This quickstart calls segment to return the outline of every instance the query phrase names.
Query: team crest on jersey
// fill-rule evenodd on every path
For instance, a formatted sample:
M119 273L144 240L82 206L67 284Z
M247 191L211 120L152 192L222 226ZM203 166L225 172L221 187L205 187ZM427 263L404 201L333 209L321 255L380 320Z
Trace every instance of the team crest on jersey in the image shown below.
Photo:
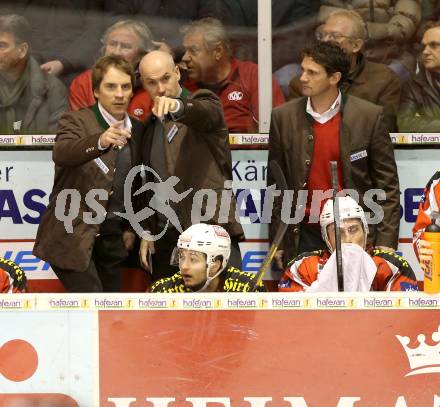
M233 91L228 94L228 100L233 101L239 101L243 99L243 93L239 91Z
M417 284L413 284L409 282L401 282L400 285L400 290L403 291L418 291L418 287Z
M135 110L134 108L133 114L138 117L140 117L144 114L144 110L141 108L136 108Z
M288 279L283 279L279 281L279 287L282 288L290 288L291 286L292 280Z

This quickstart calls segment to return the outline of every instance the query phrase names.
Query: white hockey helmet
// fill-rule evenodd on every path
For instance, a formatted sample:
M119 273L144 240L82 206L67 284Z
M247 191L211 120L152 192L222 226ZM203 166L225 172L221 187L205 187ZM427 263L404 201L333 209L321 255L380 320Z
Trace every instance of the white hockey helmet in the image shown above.
M180 249L186 249L195 251L205 253L207 265L207 275L209 279L209 269L214 263L217 257L222 255L222 263L219 271L214 278L226 267L230 256L231 246L231 240L227 231L222 226L199 223L201 224L195 224L186 229L178 238L177 247Z
M362 221L365 236L364 247L365 249L367 240L368 230L369 230L364 211L360 205L350 196L338 197L339 207L339 213L341 221L348 219L358 219ZM329 199L324 205L320 215L320 223L322 236L330 251L332 251L332 249L328 238L327 227L334 222L333 199Z

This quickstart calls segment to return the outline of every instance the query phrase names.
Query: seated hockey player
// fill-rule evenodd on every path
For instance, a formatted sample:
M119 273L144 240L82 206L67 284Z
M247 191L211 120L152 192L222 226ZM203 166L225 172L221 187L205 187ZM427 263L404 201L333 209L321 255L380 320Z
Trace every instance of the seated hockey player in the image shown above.
M0 257L0 294L15 293L27 293L27 281L25 273L20 267L13 262L4 258Z
M248 292L255 281L255 274L242 271L233 267L226 267L229 259L231 243L230 237L226 230L219 225L193 224L179 236L177 244L172 256L171 262L179 265L179 271L171 277L160 279L152 285L151 292L171 293L196 292ZM261 281L256 287L256 291L266 291Z
M344 291L355 291L359 292L374 291L417 291L418 287L415 275L408 262L394 252L376 249L366 250L368 226L363 209L349 196L339 198L340 229L342 252L342 267L344 279ZM328 200L323 207L320 217L321 234L330 251L320 250L301 254L290 262L278 286L279 291L331 292L338 291L336 259L335 249L336 245L333 209L333 200Z
M413 244L415 253L419 260L420 265L423 271L425 271L426 265L432 261L432 257L434 253L430 243L423 239L423 233L426 227L431 224L435 220L436 224L440 226L440 169L431 177L425 188L423 197L419 206L418 215L413 230Z

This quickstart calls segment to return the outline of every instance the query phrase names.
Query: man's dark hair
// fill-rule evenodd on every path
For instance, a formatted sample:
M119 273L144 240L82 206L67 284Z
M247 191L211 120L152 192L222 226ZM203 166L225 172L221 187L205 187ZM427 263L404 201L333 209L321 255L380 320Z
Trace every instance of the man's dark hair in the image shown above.
M130 76L131 80L131 84L134 90L135 84L135 74L133 68L129 62L122 57L117 55L110 55L99 58L92 69L92 87L93 91L98 90L102 81L104 76L107 72L110 67L113 67L125 73Z
M26 18L22 16L15 14L9 14L7 15L0 15L0 32L8 33L12 35L15 39L16 44L20 44L24 42L30 44L31 34L31 28Z
M337 72L341 72L341 79L337 85L341 85L347 78L350 71L350 59L344 50L338 45L331 42L317 41L306 47L303 52L303 57L310 57L316 63L324 67L324 68L329 76Z
M440 27L440 21L438 20L430 20L425 23L422 30L423 34L424 35L429 29L436 28Z

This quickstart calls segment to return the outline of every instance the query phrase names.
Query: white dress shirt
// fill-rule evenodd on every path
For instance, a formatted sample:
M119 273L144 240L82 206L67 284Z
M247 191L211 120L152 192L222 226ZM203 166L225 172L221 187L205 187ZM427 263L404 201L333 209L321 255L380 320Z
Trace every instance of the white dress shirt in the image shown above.
M315 111L312 106L310 97L308 98L307 103L306 112L310 114L313 118L313 119L321 124L323 124L327 122L335 116L340 110L341 104L341 100L342 96L340 91L338 91L338 95L335 101L334 101L329 109L321 114Z

